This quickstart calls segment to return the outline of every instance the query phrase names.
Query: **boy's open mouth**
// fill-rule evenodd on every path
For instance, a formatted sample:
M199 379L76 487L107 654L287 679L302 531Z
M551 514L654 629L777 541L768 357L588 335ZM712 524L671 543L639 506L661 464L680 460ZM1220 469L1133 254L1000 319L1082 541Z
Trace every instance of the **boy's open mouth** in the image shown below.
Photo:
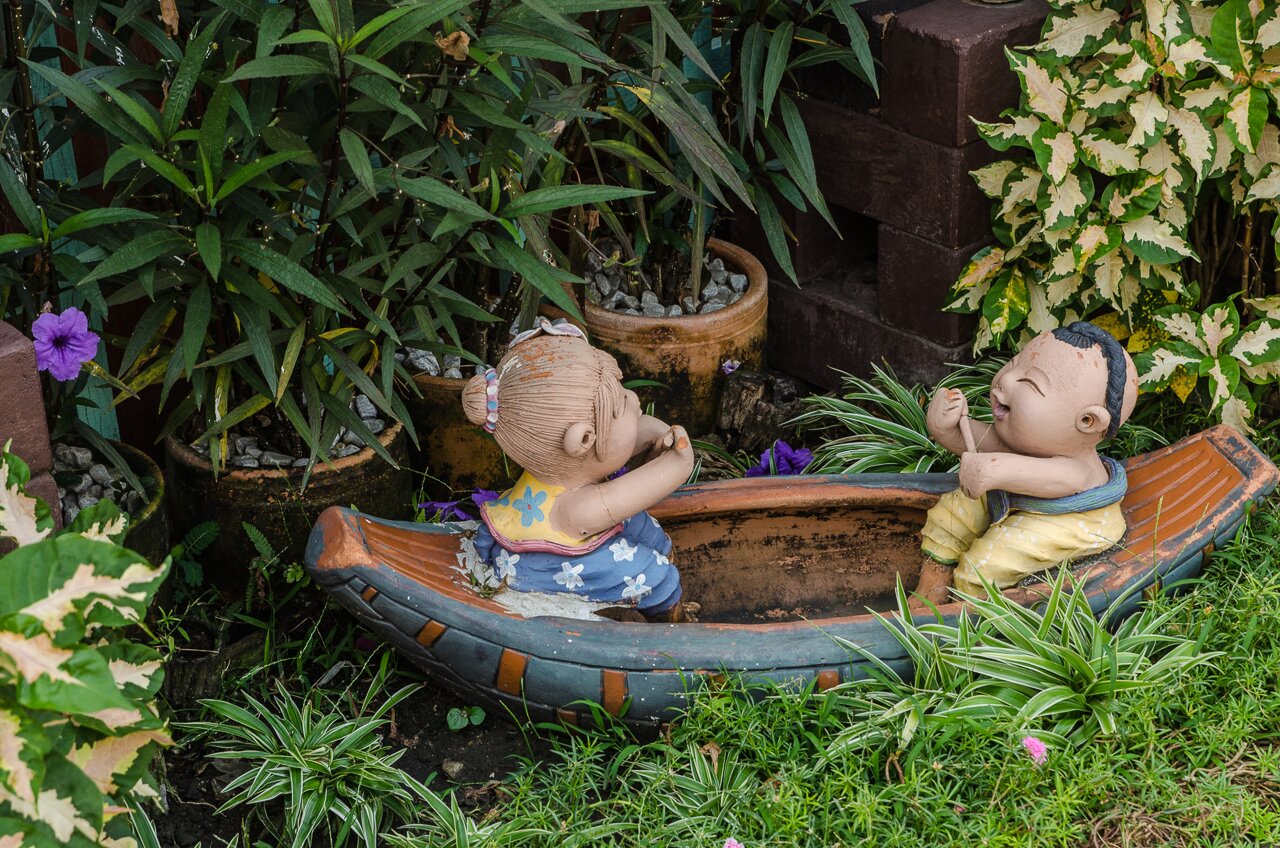
M993 397L992 398L992 410L994 418L998 421L1004 420L1008 415L1010 411L1010 407L1007 405L1000 402Z

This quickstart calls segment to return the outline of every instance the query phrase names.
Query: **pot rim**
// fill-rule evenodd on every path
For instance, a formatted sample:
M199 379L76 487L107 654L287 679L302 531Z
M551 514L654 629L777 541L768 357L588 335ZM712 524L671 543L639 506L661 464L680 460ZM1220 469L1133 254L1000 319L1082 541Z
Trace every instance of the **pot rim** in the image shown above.
M743 296L735 303L710 313L669 317L638 316L615 312L588 301L582 303L582 310L588 326L596 335L602 330L617 330L629 335L657 329L688 330L696 328L701 331L736 330L748 313L764 309L767 304L768 276L762 264L752 253L737 245L720 239L710 238L706 244L710 251L748 277L748 286Z
M226 471L219 475L218 480L230 478L236 481L248 481L263 478L301 480L307 468L238 468ZM166 453L169 459L212 475L212 462L170 434L165 440ZM312 469L311 481L321 476L340 473L345 470L364 464L378 455L368 446L349 456L328 461L319 460ZM378 437L379 442L388 450L403 431L403 424L394 420Z
M154 492L148 493L144 507L136 514L131 514L129 525L130 530L153 516L164 502L166 495L166 482L161 468L151 457L139 448L118 440L110 440L113 445L137 473L134 463L139 462L145 466L149 475L155 480Z

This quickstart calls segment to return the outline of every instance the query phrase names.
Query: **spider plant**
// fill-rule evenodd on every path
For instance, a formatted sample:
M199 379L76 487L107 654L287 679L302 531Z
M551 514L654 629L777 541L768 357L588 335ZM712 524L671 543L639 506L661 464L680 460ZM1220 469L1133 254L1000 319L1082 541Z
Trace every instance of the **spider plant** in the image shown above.
M809 473L918 473L955 470L958 459L928 435L925 411L929 395L923 386L901 383L890 370L873 364L874 376L871 381L845 374L843 396L817 396L804 399L807 410L790 423L833 434L815 450ZM961 368L942 381L938 386L962 390L968 400L971 414L982 420L990 420L989 392L991 380L1007 360L993 357Z
M1114 737L1120 730L1120 707L1127 694L1138 690L1171 687L1185 671L1222 654L1202 651L1207 631L1190 632L1170 626L1188 619L1189 598L1167 605L1144 604L1137 613L1119 622L1111 611L1123 608L1123 596L1096 617L1087 594L1071 583L1070 569L1059 570L1043 603L1034 608L1023 607L989 586L989 598L962 597L971 605L971 614L958 616L954 624L945 623L940 614L926 624L915 624L900 580L897 588L898 612L891 618L873 613L905 650L915 671L908 682L876 656L852 642L839 641L875 667L871 677L843 684L833 691L851 721L828 748L828 757L884 743L895 743L899 751L909 749L917 731L976 722L1005 722L1016 734L1031 733L1057 747L1078 746L1100 734Z

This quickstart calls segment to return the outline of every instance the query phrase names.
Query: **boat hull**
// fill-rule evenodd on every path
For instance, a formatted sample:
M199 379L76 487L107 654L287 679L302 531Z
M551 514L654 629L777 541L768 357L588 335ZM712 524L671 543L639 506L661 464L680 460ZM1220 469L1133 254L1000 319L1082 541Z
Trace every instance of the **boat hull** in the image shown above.
M309 540L306 565L317 582L373 631L468 701L507 710L519 721L591 722L593 703L637 728L653 728L678 716L702 681L730 672L751 678L827 687L867 674L866 662L844 644L854 643L905 675L910 661L885 625L857 605L883 598L899 576L910 586L919 567L917 534L929 506L957 484L954 474L811 476L724 481L684 487L652 511L672 536L688 596L732 620L670 625L519 616L474 591L457 568L458 529L453 526L384 521L336 507L320 518ZM1258 502L1274 489L1280 473L1253 445L1229 427L1215 427L1172 446L1128 461L1130 491L1123 504L1130 529L1120 546L1089 567L1084 588L1096 613L1116 604L1121 615L1134 611L1142 597L1198 574L1206 554L1232 537ZM1043 583L1005 591L1028 605L1043 594ZM949 621L962 611L958 603L940 608Z

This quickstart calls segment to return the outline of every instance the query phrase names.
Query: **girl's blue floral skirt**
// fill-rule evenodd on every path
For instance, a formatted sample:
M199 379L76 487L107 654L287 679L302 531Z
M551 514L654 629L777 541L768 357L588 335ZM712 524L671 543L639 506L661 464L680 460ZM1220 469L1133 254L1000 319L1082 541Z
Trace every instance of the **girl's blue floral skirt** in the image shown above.
M474 541L477 553L512 589L546 593L571 593L593 601L632 606L647 616L659 615L670 610L682 598L678 570L668 559L672 545L670 538L647 512L641 512L626 521L621 532L592 551L575 556L552 552L508 551L500 545L482 521Z

